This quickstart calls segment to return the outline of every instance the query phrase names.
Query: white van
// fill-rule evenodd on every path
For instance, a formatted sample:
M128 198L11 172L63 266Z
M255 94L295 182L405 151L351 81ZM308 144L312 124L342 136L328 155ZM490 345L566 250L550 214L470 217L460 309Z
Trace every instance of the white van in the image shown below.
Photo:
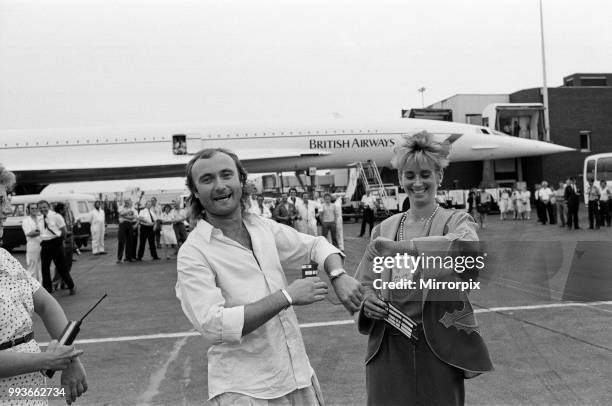
M68 233L67 240L83 241L86 242L90 235L90 223L82 222L78 230L74 230L74 225L77 219L81 218L94 208L95 196L84 194L37 194L35 195L20 195L11 197L10 202L12 209L12 215L8 216L4 223L4 234L2 238L2 247L10 251L11 250L26 243L26 239L22 229L22 222L27 215L26 210L28 204L45 200L54 208L58 203L62 203L69 210L65 210L64 217L66 221L67 229Z

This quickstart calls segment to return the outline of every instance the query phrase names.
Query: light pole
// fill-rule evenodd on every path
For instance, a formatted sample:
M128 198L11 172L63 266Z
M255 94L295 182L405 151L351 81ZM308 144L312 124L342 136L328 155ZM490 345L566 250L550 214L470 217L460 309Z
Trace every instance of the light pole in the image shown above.
M421 93L421 96L422 108L424 108L424 93L426 89L425 87L420 87L420 88L416 90Z
M542 0L539 0L540 16L541 42L542 71L543 73L543 92L542 92L544 108L544 135L545 141L550 141L550 131L549 112L548 93L546 75L545 45L544 44L544 30L543 15Z

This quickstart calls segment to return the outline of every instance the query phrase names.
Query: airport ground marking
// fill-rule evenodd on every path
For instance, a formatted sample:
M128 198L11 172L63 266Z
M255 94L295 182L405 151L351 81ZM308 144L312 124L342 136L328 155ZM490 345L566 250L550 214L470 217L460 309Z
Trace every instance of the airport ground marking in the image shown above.
M612 301L597 301L593 302L576 302L554 303L544 304L485 308L475 309L474 312L479 314L486 313L497 313L514 311L547 309L552 308L579 307L593 308L597 306L612 305ZM147 335L114 337L75 340L75 344L89 344L110 343L132 341L159 339L194 337L200 336L199 332L193 330L191 331L172 333L163 333ZM354 319L347 319L343 320L336 320L320 322L303 323L299 325L302 329L333 326L350 325L354 324ZM39 346L44 347L49 344L46 342L40 342Z

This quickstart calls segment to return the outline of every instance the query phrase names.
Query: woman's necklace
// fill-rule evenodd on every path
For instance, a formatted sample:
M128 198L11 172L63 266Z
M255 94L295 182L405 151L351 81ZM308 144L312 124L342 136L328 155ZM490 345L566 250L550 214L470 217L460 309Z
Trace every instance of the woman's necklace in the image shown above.
M400 221L399 229L399 233L398 240L400 241L404 241L404 227L407 216L407 212L405 212L402 217ZM426 230L428 226L437 212L440 206L437 203L436 207L431 214L427 219L425 222L425 228ZM419 221L421 221L425 220L422 216Z

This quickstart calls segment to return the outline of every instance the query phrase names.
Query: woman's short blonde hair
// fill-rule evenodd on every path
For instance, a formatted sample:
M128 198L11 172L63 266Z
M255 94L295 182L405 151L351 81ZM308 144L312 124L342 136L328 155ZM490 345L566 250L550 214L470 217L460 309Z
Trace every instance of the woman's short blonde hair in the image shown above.
M426 162L432 165L436 171L440 172L449 165L448 156L450 152L450 143L446 141L442 142L436 141L431 133L424 130L413 134L407 134L403 135L401 141L394 148L394 155L391 161L392 166L401 172L406 165L413 160L420 165Z

